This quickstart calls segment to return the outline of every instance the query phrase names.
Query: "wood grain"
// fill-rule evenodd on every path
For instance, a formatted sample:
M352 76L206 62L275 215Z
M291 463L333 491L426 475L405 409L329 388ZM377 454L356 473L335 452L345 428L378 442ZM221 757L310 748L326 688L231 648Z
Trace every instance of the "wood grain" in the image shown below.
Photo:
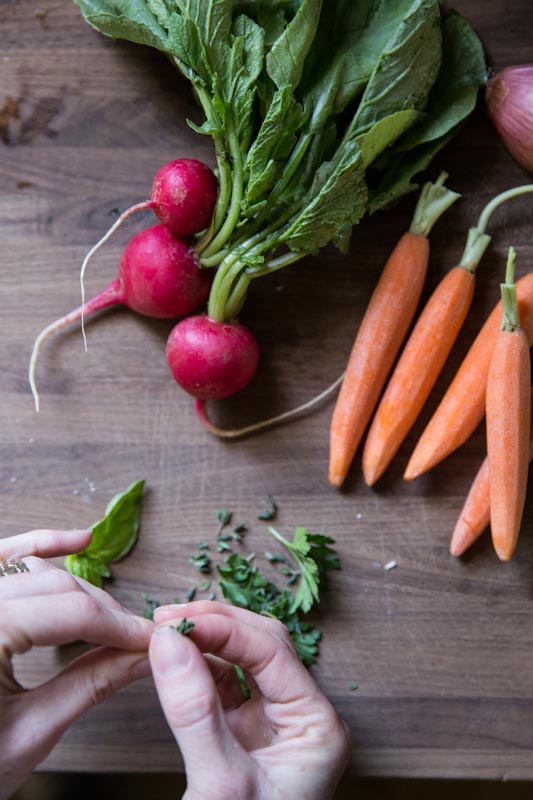
M98 519L111 496L141 476L148 481L140 541L132 555L115 568L110 592L133 611L142 608L141 590L166 600L181 595L199 578L187 562L200 539L215 535L214 511L224 505L251 526L248 546L259 554L271 546L258 516L270 491L280 504L279 527L284 530L301 523L336 538L343 565L316 620L324 629L321 658L313 674L353 730L356 744L350 769L356 775L533 778L533 628L532 624L533 504L530 494L515 560L502 566L485 538L460 562L448 556L449 538L464 497L485 451L481 428L461 450L427 476L405 485L401 477L413 444L497 295L509 243L517 248L519 273L533 262L530 201L526 198L500 209L492 222L493 245L481 268L473 312L421 419L376 490L366 489L357 463L342 493L327 485L328 431L331 403L288 426L231 445L211 438L196 424L192 401L173 385L163 354L170 323L147 321L125 311L108 312L88 326L89 352L84 356L79 329L58 335L45 346L38 372L43 412L35 416L26 378L32 340L41 327L79 303L77 272L84 253L124 207L147 196L154 171L169 158L186 154L213 162L210 144L187 128L185 117L199 117L188 87L158 53L103 38L84 24L74 3L52 0L38 11L30 0L0 1L0 235L3 246L0 286L0 493L3 511L0 536L41 526L80 527ZM342 371L356 329L384 260L410 220L414 200L408 198L392 212L365 221L356 229L349 257L330 250L260 282L251 294L243 316L260 338L263 357L257 377L242 395L217 407L216 416L224 425L247 423L304 402L327 386ZM114 697L73 726L45 763L45 769L96 771L175 771L182 765L148 680ZM465 196L434 229L427 294L462 253L466 231L492 194L529 179L505 152L482 107L431 167L430 176L447 169L451 186ZM457 0L455 6L475 24L494 66L533 60L529 35L530 5L526 0ZM148 216L135 220L114 237L89 267L88 289L95 292L113 277L121 250L131 233L152 221ZM68 650L36 652L18 662L18 675L28 686L41 681L72 656ZM398 562L395 570L382 569L390 559Z

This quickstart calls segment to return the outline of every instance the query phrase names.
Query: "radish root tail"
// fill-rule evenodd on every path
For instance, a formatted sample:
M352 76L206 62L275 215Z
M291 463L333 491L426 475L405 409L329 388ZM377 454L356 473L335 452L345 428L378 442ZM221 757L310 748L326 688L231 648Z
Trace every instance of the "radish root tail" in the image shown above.
M85 330L85 287L84 283L87 266L89 261L92 257L105 243L120 226L127 219L138 211L153 207L152 201L144 201L134 205L124 211L110 228L104 235L89 251L86 255L83 261L80 272L81 304L82 309L81 314L81 327L85 350L87 353L87 340Z
M43 329L35 340L31 355L29 367L29 382L34 400L36 413L39 413L40 407L40 399L35 380L36 365L41 348L48 336L64 327L80 317L80 311L78 308L76 311L56 320Z
M214 435L220 438L227 439L233 439L242 437L258 431L264 429L286 422L310 410L331 396L340 385L344 378L344 372L337 380L321 393L302 405L276 416L240 429L224 430L215 425L210 421L207 411L207 401L197 399L195 405L197 416L205 427Z

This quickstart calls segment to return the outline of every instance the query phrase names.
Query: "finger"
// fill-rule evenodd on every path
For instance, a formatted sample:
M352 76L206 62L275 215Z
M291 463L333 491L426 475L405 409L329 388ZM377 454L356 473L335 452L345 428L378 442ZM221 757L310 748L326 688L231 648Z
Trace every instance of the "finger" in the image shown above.
M12 740L33 742L32 752L27 754L30 761L27 765L28 772L45 758L67 727L82 714L126 685L149 674L150 668L146 652L126 652L102 647L94 649L75 660L61 673L46 683L18 697L16 717L13 721ZM32 731L31 738L27 732Z
M157 625L178 618L189 618L210 613L217 613L243 622L283 636L289 641L289 635L285 626L274 618L224 603L206 600L190 602L182 604L175 604L157 607L154 612L154 620Z
M264 696L273 702L283 703L298 699L307 694L315 695L319 690L310 674L301 662L291 643L287 641L282 633L284 627L279 623L280 636L271 631L219 614L196 615L190 637L202 652L208 652L240 666L251 674ZM251 618L255 624L257 615L252 614Z
M189 638L180 634L170 626L162 626L155 631L150 644L149 655L156 688L168 723L174 735L182 753L188 778L189 790L193 794L191 783L194 783L194 789L201 796L201 782L216 780L223 783L231 770L239 769L238 763L244 754L227 726L221 704L212 675L201 653Z
M79 530L65 531L44 529L32 531L8 538L0 539L0 562L9 558L21 558L32 555L47 558L67 555L81 551L87 547L91 539L92 531L86 530Z
M149 620L107 607L85 592L75 591L69 593L48 595L43 602L43 597L17 598L0 603L0 617L2 624L0 631L0 652L3 646L9 654L26 652L33 646L48 646L64 644L82 639L90 643L130 650L147 650L154 625Z
M218 692L223 709L227 711L239 708L248 698L252 691L257 691L257 688L251 676L245 674L245 679L248 692L245 692L238 675L236 667L232 664L210 654L204 654L204 659L210 670Z
M27 557L25 561L30 569L30 573L22 573L9 576L9 580L0 582L0 599L4 601L16 598L31 597L42 597L44 606L47 595L71 592L75 591L86 592L105 605L118 611L130 613L105 591L96 587L81 579L55 567L49 562L33 557Z

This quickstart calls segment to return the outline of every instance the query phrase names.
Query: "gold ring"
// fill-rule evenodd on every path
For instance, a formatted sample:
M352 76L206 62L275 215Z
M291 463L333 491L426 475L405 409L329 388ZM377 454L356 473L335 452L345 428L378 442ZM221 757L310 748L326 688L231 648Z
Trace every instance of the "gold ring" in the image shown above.
M31 572L25 562L19 559L15 558L10 558L0 563L0 577L16 574L22 573L27 572L25 573Z

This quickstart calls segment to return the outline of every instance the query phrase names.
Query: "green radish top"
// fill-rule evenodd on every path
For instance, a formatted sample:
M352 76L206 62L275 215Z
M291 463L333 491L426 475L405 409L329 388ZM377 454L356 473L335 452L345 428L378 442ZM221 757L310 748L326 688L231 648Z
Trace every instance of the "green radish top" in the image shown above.
M505 283L501 284L502 306L502 315L501 330L506 331L512 331L519 330L521 326L517 300L517 294L515 280L515 263L516 253L514 248L510 246L508 256Z
M87 22L106 35L154 47L165 53L192 85L205 117L201 126L189 122L194 131L212 138L218 166L219 193L210 227L197 238L195 246L203 268L218 267L207 311L216 322L234 318L243 305L250 283L332 243L346 253L352 227L367 214L383 209L419 187L412 180L453 136L475 106L477 93L485 78L486 68L482 45L469 24L455 11L442 16L438 0L356 0L239 0L76 0ZM440 206L431 204L433 210L415 223L423 233L431 227Z

